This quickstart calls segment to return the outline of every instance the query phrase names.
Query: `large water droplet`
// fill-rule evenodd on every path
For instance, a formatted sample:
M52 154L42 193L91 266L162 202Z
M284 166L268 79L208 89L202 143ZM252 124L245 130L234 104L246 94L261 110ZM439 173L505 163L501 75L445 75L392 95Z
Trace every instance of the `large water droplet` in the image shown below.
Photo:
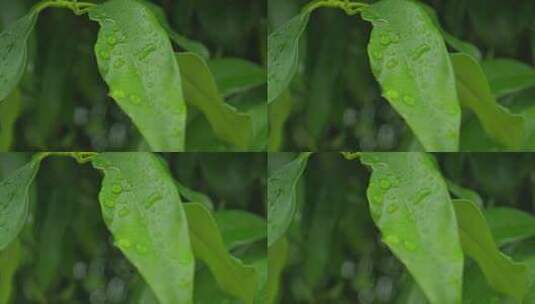
M414 202L415 204L419 204L425 200L425 198L431 194L431 191L428 189L422 189L417 192L417 195Z
M161 194L157 193L153 193L148 199L145 205L146 208L151 208L157 201L161 200L162 197Z
M384 190L385 190L389 189L392 185L392 183L387 179L381 179L379 183L381 188Z
M125 95L124 91L120 90L115 90L110 94L113 98L118 99L122 99L126 97L126 93Z
M400 243L400 238L394 235L387 235L384 239L385 242L390 245L396 245Z
M395 213L398 209L398 206L395 204L390 204L387 208L387 212L391 214Z
M374 58L378 60L381 60L383 57L383 52L379 51L380 50L376 50L372 52L373 59Z
M113 185L112 188L112 192L116 194L120 194L122 192L122 188L120 184L117 183Z
M384 95L387 99L395 101L396 100L399 98L399 93L395 90L394 90L388 89L390 90L386 90L386 93L385 91Z
M110 54L109 52L105 50L101 50L99 53L100 57L105 60L109 59L110 58Z
M149 44L145 46L142 51L138 54L138 58L139 60L143 60L147 57L158 48L157 47L155 44Z
M106 207L113 208L116 206L116 201L112 199L106 199L104 202L104 204Z
M425 54L430 51L430 46L427 44L425 43L421 45L413 52L412 58L413 60L417 60L419 59Z
M385 34L381 34L380 37L380 43L385 46L389 45L391 42L391 37L390 39L389 35Z
M131 241L127 239L120 239L117 241L117 245L122 248L130 248L132 245Z
M388 60L386 64L387 68L391 68L389 69L395 68L398 64L398 63L397 59L391 58L393 59Z
M114 46L117 42L117 37L116 39L115 35L110 35L107 39L107 41L110 46Z

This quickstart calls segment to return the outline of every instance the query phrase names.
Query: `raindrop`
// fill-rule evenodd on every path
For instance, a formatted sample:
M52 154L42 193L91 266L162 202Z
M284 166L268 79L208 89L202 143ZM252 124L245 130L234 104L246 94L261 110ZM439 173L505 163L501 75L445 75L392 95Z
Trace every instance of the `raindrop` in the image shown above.
M120 184L117 183L113 185L112 188L112 192L116 194L120 194L122 192L122 188Z
M147 57L153 52L157 49L156 45L152 44L148 44L150 45L145 46L142 51L138 54L138 58L139 60L143 60Z
M389 205L387 208L387 212L391 214L395 213L397 211L398 207L397 205L393 204Z
M430 47L429 45L424 43L417 48L412 56L413 61L414 60L417 60L421 58L423 55L429 51L430 51Z
M117 245L122 248L129 248L133 245L132 244L128 239L120 239L119 241L118 239Z
M126 97L126 94L121 90L114 90L113 92L112 90L111 96L116 99L121 99Z
M145 205L146 208L151 208L157 201L161 200L162 197L161 194L157 193L153 193L149 198Z
M116 204L115 200L110 199L106 199L108 200L105 200L104 205L110 208L114 208L116 205Z
M130 100L131 100L133 104L140 104L141 102L141 101L140 97L134 94L130 95Z
M390 69L394 68L398 65L398 61L395 59L390 59L386 64L387 68L391 68Z
M384 239L385 242L392 245L396 245L400 243L400 239L397 236L393 235L387 235Z
M392 100L397 100L399 97L399 93L397 91L393 90L387 90L384 95L387 99Z
M431 194L431 191L428 189L423 189L419 191L418 190L417 196L414 202L416 204L420 204L425 198Z
M389 45L391 42L391 38L386 34L381 34L380 37L380 43L385 46Z
M119 215L120 217L124 217L128 215L131 212L126 208L124 208L119 211Z
M107 41L110 46L114 46L117 42L117 38L113 35L109 36L109 38L108 36Z
M105 50L101 50L99 53L100 57L105 60L109 59L110 57L110 56L109 52Z
M415 104L415 100L412 96L408 95L404 95L406 96L403 96L403 102L408 105L411 106L413 106Z
M379 184L380 184L380 187L385 190L389 189L392 185L392 184L389 180L385 179L382 179Z
M380 51L376 50L372 52L373 59L374 58L378 60L381 60L383 57L383 53Z

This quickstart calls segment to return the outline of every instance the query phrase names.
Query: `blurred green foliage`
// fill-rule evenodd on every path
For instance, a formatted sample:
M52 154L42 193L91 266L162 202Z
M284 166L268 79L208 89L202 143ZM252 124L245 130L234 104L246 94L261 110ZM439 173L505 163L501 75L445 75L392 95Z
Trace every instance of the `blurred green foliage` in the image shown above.
M297 213L286 235L289 246L288 260L283 271L279 303L335 303L339 304L360 303L427 303L404 266L390 251L381 240L381 235L372 220L366 195L371 170L360 164L358 160L348 161L338 153L313 153L297 187ZM468 195L486 211L494 207L509 207L535 216L535 155L524 153L433 153L444 179L448 180L452 198ZM463 285L464 303L507 303L504 297L489 288L478 267L472 259L466 258ZM500 250L515 259L524 261L535 256L535 239L532 233L530 238L501 244ZM268 160L268 172L272 172L295 158L297 153L271 153ZM531 287L524 303L531 303L535 285ZM515 223L501 223L502 227L515 227ZM489 222L491 228L499 224ZM467 194L468 189L474 191Z
M108 89L98 72L94 49L99 26L85 16L75 16L71 11L63 9L47 9L40 14L36 27L29 40L29 54L27 70L18 88L21 101L5 100L12 104L21 102L22 112L16 123L11 150L18 151L38 150L55 151L61 150L80 151L84 150L99 151L113 151L147 149L139 133L126 115L108 95ZM151 0L162 7L173 30L182 35L203 43L210 51L211 59L237 57L264 66L266 43L266 3L262 1L252 1L248 2L233 0L212 1L208 0ZM214 146L215 135L203 115L192 107L188 112L189 141L195 150L207 150L207 143L198 141L200 136ZM0 31L26 13L39 0L0 0ZM244 112L265 99L265 85L237 94L227 95L227 102ZM101 3L105 1L97 0L90 2ZM2 113L7 110L2 104ZM0 150L8 149L1 145ZM176 51L182 50L175 46Z
M367 48L371 26L357 15L348 17L342 10L320 9L313 12L302 39L297 73L290 88L293 104L283 135L282 151L331 151L349 149L364 151L408 150L418 148L411 131L401 117L381 95L381 90L370 69ZM482 52L483 59L502 58L511 58L532 66L535 62L535 2L528 0L511 1L461 0L426 0L420 1L433 7L444 30L456 37L473 44ZM298 14L308 0L268 0L268 28L270 32ZM535 92L533 88L500 97L499 102L515 112L535 105ZM468 130L465 136L469 141L482 142L473 138L483 133L473 114L463 111L463 125ZM377 1L360 1L372 3Z
M18 239L0 255L2 276L11 266L16 270L13 285L12 303L155 303L149 289L133 266L113 243L113 239L102 218L98 197L102 177L90 164L80 165L70 159L52 157L44 161L31 191L31 202L30 217ZM174 178L184 186L208 196L202 203L213 204L213 210L244 210L265 218L266 159L264 154L257 153L239 154L232 153L218 154L204 154L183 153L179 154L159 154L168 166ZM235 304L219 290L212 276L204 264L198 261L195 285L196 303L206 303L206 297L212 296ZM27 162L31 155L24 153L1 153L0 158L0 180ZM265 239L250 244L234 245L231 250L232 254L248 262L263 252L265 258L266 247ZM0 303L5 292L3 283L10 284L6 277L0 277ZM7 256L8 252L17 252L13 257ZM184 202L192 201L187 197L183 197Z

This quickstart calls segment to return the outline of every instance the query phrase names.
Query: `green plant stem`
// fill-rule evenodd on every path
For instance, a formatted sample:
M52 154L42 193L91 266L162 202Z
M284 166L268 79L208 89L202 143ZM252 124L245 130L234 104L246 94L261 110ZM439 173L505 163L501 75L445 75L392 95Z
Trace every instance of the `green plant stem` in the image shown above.
M83 2L77 2L77 0L48 0L39 3L35 5L32 9L33 13L38 13L45 9L49 7L64 8L72 10L76 15L82 15L88 12L91 8L97 5L93 3Z
M356 2L352 2L348 0L318 0L310 3L303 8L303 11L310 13L317 8L322 7L338 8L343 10L347 15L354 15L360 12L369 6L368 4Z

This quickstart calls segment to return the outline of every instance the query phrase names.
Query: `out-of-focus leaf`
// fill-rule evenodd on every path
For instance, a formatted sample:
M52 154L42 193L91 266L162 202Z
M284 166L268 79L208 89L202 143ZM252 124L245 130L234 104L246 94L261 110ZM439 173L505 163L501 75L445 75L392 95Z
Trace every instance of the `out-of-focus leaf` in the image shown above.
M209 210L202 205L197 203L186 203L184 206L188 220L192 245L195 256L202 260L211 270L219 286L226 292L239 298L246 304L253 304L257 286L257 274L254 268L245 265L239 260L228 253L218 227Z
M27 220L29 209L29 189L39 169L41 158L36 156L28 163L5 178L0 183L0 250L5 249L19 234Z
M485 277L476 263L474 263L470 260L467 260L473 263L466 263L463 279L463 303L478 304L513 304L519 302L513 301L507 301L507 296L493 289L488 283Z
M186 108L182 91L182 85L179 69L172 47L165 31L161 26L155 16L140 3L136 1L120 0L112 0L96 7L90 11L89 17L93 20L99 22L100 26L97 42L95 46L95 51L100 72L110 89L110 95L131 118L154 151L180 151L184 150L186 114Z
M218 285L209 269L205 267L198 270L195 275L195 304L210 304L214 303L227 304L242 304L242 301L223 292Z
M498 97L528 88L535 85L535 70L532 66L516 60L510 59L501 58L495 59L484 60L482 63L483 70L488 80L493 93Z
M102 153L93 159L94 167L103 171L104 177L99 197L103 218L108 228L114 236L115 244L136 267L162 303L193 303L193 284L194 258L189 236L187 219L181 203L179 194L171 177L161 162L153 154L137 152L138 153Z
M274 101L268 105L269 125L269 137L268 150L273 152L280 150L283 143L284 125L290 114L293 107L293 101L289 92L285 91Z
M459 199L461 200L453 200L453 205L455 209L459 229L459 233L464 253L468 256L472 257L478 264L485 276L489 284L495 289L499 291L512 296L520 303L527 292L528 285L526 268L523 264L516 263L499 251L494 241L490 230L481 211L477 208L473 202Z
M411 1L403 0L384 0L371 5L363 11L362 17L373 24L373 28L368 48L368 52L373 73L383 89L383 95L405 120L427 151L458 151L461 112L455 89L455 79L444 41L442 37L423 8Z
M268 279L266 289L266 304L276 303L277 295L278 297L281 281L281 275L284 268L287 260L288 250L288 243L286 238L279 238L272 246L268 248Z
M179 182L175 180L175 183L179 193L184 199L190 202L196 202L201 203L207 208L210 210L213 210L213 203L210 197L207 195L203 193L196 191L193 190L185 186Z
M215 212L214 217L220 229L225 245L228 250L231 250L239 246L252 243L258 241L267 237L266 222L263 218L251 213L239 210L223 210L221 211Z
M13 283L15 274L19 266L22 257L20 245L18 241L15 241L6 248L0 250L0 267L1 271L0 280L0 304L5 304L12 303L11 299L11 295L13 287Z
M4 102L0 103L0 152L5 152L10 150L13 140L13 136L15 123L21 112L22 108L22 102L20 93L17 89L8 96Z
M213 75L214 79L221 94L225 96L245 91L254 87L264 84L266 81L266 70L252 62L237 58L219 58L208 61L208 66Z
M382 234L382 239L398 258L404 263L431 303L461 303L463 257L453 209L446 184L431 158L423 153L362 153L361 158L364 164L371 166L372 172L367 192L372 217ZM438 277L435 273L442 273Z
M27 56L28 51L27 46L28 37L33 29L37 19L38 12L32 11L9 26L0 34L0 102L2 102L16 87L23 75L26 68Z
M509 148L519 148L525 139L524 121L521 116L510 113L509 110L497 103L491 92L487 80L483 71L475 59L465 54L460 53L451 55L451 59L455 72L459 99L464 106L469 108L474 111L481 123L486 133L499 143L504 145Z
M484 209L483 213L486 219L493 237L497 244L500 246L513 242L520 241L530 237L535 236L535 217L525 212L516 209L504 207L496 207L492 208Z
M251 119L247 114L241 113L224 101L218 91L216 85L208 67L202 58L192 53L178 53L176 57L182 72L183 81L186 100L201 110L209 121L215 134L221 139L234 145L240 149L245 149L249 146L252 136L252 124Z
M452 35L444 30L440 24L438 17L435 10L430 6L426 4L421 2L416 2L427 12L433 23L441 33L446 43L459 52L463 52L474 57L477 61L481 60L481 53L478 48L474 45L470 43L463 41Z
M298 63L299 43L300 38L305 29L309 19L309 12L303 12L290 20L282 26L278 28L268 36L268 104L275 100L289 85L296 71Z
M448 187L449 191L455 196L462 199L466 199L471 201L475 203L478 207L482 208L483 206L483 201L480 195L476 192L470 189L461 186L457 184L450 180L446 180Z
M271 246L285 234L293 219L296 209L296 201L295 188L305 168L311 153L301 153L297 158L269 175L268 182L268 246Z
M176 44L182 48L187 51L192 52L200 56L205 59L208 59L210 56L209 50L201 43L188 38L186 36L179 34L173 30L167 20L166 15L163 9L157 5L149 1L145 0L137 0L142 2L147 8L149 8L159 21L161 26L166 30L168 35Z

